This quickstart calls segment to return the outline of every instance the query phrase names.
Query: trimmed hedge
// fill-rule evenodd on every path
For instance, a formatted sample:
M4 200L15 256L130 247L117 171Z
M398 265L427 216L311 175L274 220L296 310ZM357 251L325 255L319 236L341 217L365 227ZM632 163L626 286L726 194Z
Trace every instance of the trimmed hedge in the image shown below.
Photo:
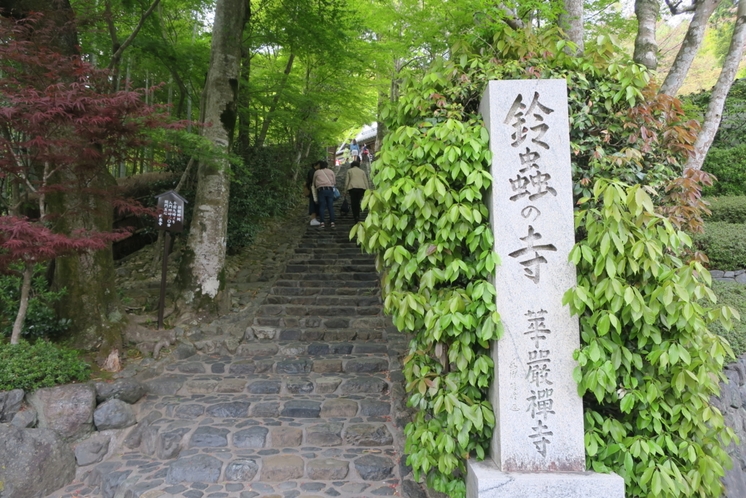
M704 187L703 191L705 195L746 195L746 144L742 144L731 148L722 148L714 147L709 150L705 161L703 165L703 170L716 176L717 180L712 187Z
M16 345L0 344L0 391L19 389L30 391L40 388L47 387L79 381L88 381L90 376L90 366L79 358L77 352L45 341L38 341L33 344L23 341Z
M738 223L714 222L707 222L704 226L704 233L693 236L696 248L705 253L709 259L709 268L720 270L736 270L746 268L746 224Z
M746 285L733 282L727 282L713 281L712 289L717 296L719 305L726 305L736 309L742 318L741 321L734 321L732 330L726 330L719 322L714 322L709 325L711 331L726 338L730 344L736 357L746 352Z
M746 223L746 196L730 196L726 197L713 197L705 199L710 203L710 208L712 213L706 220L710 222L723 222L741 224Z

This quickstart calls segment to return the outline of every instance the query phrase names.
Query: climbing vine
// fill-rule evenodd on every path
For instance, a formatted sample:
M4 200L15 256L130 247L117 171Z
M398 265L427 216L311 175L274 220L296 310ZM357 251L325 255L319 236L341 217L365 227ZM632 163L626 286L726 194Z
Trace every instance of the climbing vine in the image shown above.
M417 477L424 474L430 487L455 498L465 496L465 463L468 458L482 459L487 454L495 419L486 395L495 368L489 353L489 342L501 336L500 318L495 308L496 289L490 280L498 263L483 197L491 183L488 137L478 112L479 100L490 79L564 78L568 81L575 195L590 197L598 178L620 178L628 183L642 185L655 196L663 195L665 184L678 175L694 133L676 103L653 98L648 75L642 67L625 61L610 40L601 38L586 48L586 57L568 56L557 32L529 33L507 30L453 48L450 60L437 61L425 75L414 72L400 82L398 100L381 111L388 133L372 169L375 188L366 195L367 218L351 230L364 249L374 254L381 275L385 309L399 330L414 335L403 365L410 406L415 407L413 419L405 428L407 461ZM603 468L618 471L617 461L606 459ZM588 452L598 461L599 443L595 438L596 449ZM601 428L614 419L601 417ZM591 286L585 291L594 294L596 287ZM582 375L601 375L584 370Z
M681 259L691 244L691 238L655 212L652 200L642 187L601 180L594 185L592 198L580 199L581 208L576 213L576 225L587 233L587 237L576 245L569 257L578 268L578 286L566 294L565 301L580 318L582 348L574 355L579 364L574 374L581 393L585 393L585 444L589 462L594 470L602 472L614 471L626 478L626 495L655 497L720 496L723 467L731 461L725 449L735 434L725 426L722 413L710 404L710 397L718 394L718 382L725 379L722 372L725 361L733 355L727 341L707 329L707 324L718 319L728 327L734 311L727 307L716 308L709 273L698 261L685 262Z

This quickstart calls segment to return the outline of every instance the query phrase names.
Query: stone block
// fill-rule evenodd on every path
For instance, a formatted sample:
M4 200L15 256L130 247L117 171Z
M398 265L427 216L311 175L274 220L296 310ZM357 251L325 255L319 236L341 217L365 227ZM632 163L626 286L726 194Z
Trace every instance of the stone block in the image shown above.
M266 438L269 431L266 427L258 426L248 428L238 431L233 434L233 446L240 448L265 448Z
M393 460L387 457L375 455L366 455L358 458L354 462L354 466L361 478L367 481L381 481L392 476L395 465Z
M301 445L303 433L302 429L297 427L272 427L270 433L271 443L272 447L278 448L285 447L296 447Z
M38 427L51 429L68 439L75 439L93 430L93 414L96 404L96 394L95 387L91 384L71 384L56 387L39 389L27 396L29 404L38 412Z
M342 360L334 359L326 359L322 360L313 360L313 371L317 373L336 373L342 371Z
M253 459L244 459L240 460L235 460L230 462L227 466L225 472L225 480L230 481L249 482L255 477L259 469L257 462Z
M320 480L340 480L346 478L349 471L349 463L345 461L333 459L313 459L308 462L307 469L308 478Z
M316 379L316 392L319 394L324 394L333 393L338 387L341 383L342 379L338 377L320 377Z
M274 455L263 458L262 464L261 477L262 481L280 482L303 477L304 473L304 460L300 457L296 455L286 455Z
M356 416L358 411L358 403L353 400L341 398L325 400L322 406L321 417L326 418L343 417L347 417L347 418Z
M306 444L310 445L326 447L334 446L338 446L342 444L342 436L343 424L336 422L330 422L326 423L313 425L306 428Z
M493 461L489 460L478 462L471 459L467 461L467 498L535 498L539 496L546 498L624 498L624 480L616 474L602 474L590 472L546 472L524 473L508 473L500 472Z
M383 424L352 424L346 429L345 439L346 443L353 446L385 446L393 443L393 437L386 426Z
M193 482L214 483L218 482L222 468L222 462L218 459L212 456L204 454L199 454L194 456L182 457L173 462L168 469L166 480L169 484L177 484L183 482Z

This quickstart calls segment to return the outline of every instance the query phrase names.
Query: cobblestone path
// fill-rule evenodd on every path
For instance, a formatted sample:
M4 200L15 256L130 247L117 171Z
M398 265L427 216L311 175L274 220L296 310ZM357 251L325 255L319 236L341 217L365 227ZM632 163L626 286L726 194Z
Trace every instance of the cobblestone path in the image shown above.
M338 216L337 229L308 227L283 272L272 284L264 301L249 314L234 313L223 318L223 324L180 331L180 343L161 367L141 369L129 373L147 386L149 394L138 403L138 425L121 435L119 452L79 475L79 480L50 496L56 498L83 496L110 498L338 497L425 496L409 478L402 457L403 437L401 432L405 419L400 361L407 342L382 314L378 278L371 255L364 255L349 238L352 219Z

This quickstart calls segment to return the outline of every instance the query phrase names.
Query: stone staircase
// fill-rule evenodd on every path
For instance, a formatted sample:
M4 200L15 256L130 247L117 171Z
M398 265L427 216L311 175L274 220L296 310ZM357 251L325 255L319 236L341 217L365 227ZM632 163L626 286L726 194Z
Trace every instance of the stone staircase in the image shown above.
M53 494L55 498L81 496L116 498L330 497L425 496L411 480L404 481L407 472L402 456L403 438L401 432L406 417L399 360L406 346L406 338L394 330L382 314L378 278L371 256L364 255L348 237L353 219L337 214L336 229L308 227L293 257L274 284L264 303L259 307L234 353L178 354L161 375L144 381L150 394L138 403L138 424L121 439L121 451L81 475L81 480Z

